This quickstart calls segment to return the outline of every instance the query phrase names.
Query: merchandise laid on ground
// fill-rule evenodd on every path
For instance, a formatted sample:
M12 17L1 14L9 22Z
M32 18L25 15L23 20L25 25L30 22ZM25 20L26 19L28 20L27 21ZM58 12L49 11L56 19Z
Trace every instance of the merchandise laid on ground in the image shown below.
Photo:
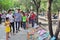
M27 32L27 36L28 40L48 40L49 34L49 32L45 29L41 27L39 27L38 25L33 28L29 28L31 29Z

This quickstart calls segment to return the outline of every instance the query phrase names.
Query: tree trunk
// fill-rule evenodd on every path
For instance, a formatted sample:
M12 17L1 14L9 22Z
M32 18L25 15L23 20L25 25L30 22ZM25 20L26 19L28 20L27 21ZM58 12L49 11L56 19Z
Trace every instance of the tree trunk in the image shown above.
M51 13L51 6L52 2L53 1L49 0L48 12L48 19L49 29L51 37L53 37L53 35L52 24Z
M37 16L36 21L37 19L37 26L38 24L38 14L39 8L38 7L36 8L37 12Z
M32 0L34 3L36 7L37 15L36 20L38 26L38 14L40 6L41 0L37 1L38 0Z

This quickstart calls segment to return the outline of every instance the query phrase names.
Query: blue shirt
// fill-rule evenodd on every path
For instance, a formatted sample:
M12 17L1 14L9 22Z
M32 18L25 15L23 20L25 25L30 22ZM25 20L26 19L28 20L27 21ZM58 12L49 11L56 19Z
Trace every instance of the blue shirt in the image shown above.
M21 21L22 17L20 13L16 13L14 14L15 20L16 21L18 22Z

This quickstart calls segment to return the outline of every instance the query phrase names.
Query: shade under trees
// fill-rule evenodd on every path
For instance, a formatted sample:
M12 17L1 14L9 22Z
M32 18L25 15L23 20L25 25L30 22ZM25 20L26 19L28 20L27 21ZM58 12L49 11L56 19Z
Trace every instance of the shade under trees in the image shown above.
M16 8L17 7L23 10L24 11L29 11L31 9L31 5L33 7L33 11L36 11L37 13L37 25L38 23L38 14L40 11L38 10L47 11L47 8L48 10L48 16L47 14L48 18L49 29L51 37L53 37L52 22L51 16L52 12L55 13L57 13L59 8L60 8L60 0L0 0L0 11L4 10L2 9L7 10L11 8ZM56 38L58 38L59 31L57 29L57 32L55 34ZM48 2L48 9L47 7L47 1ZM60 25L59 25L58 24L58 29L60 26ZM32 1L32 2L31 3L31 1ZM59 23L60 24L60 21Z

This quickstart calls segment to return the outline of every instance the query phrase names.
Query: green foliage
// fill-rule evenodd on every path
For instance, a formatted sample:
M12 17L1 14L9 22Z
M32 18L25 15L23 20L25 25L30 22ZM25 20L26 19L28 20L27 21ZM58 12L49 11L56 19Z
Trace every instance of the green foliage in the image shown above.
M20 0L20 4L22 5L19 6L23 5L23 7L27 10L25 11L30 10L31 2L31 0ZM23 9L23 8L22 7L22 9Z
M46 11L47 9L47 1L46 0L42 0L41 3L40 11L41 10L42 11Z
M24 11L29 11L31 8L32 5L34 12L36 10L36 6L34 4L32 0L0 0L0 10L4 9L5 10L12 8L14 8L18 7ZM57 12L60 7L60 0L53 0L52 7L52 12ZM48 7L47 9L47 4L48 0L41 0L41 4L40 9L42 11L47 11ZM37 0L37 1L38 1L39 0Z
M53 0L52 9L53 12L57 12L60 8L60 0Z
M1 10L4 9L5 9L5 10L10 8L14 6L13 3L13 1L11 0L0 0L0 6Z

